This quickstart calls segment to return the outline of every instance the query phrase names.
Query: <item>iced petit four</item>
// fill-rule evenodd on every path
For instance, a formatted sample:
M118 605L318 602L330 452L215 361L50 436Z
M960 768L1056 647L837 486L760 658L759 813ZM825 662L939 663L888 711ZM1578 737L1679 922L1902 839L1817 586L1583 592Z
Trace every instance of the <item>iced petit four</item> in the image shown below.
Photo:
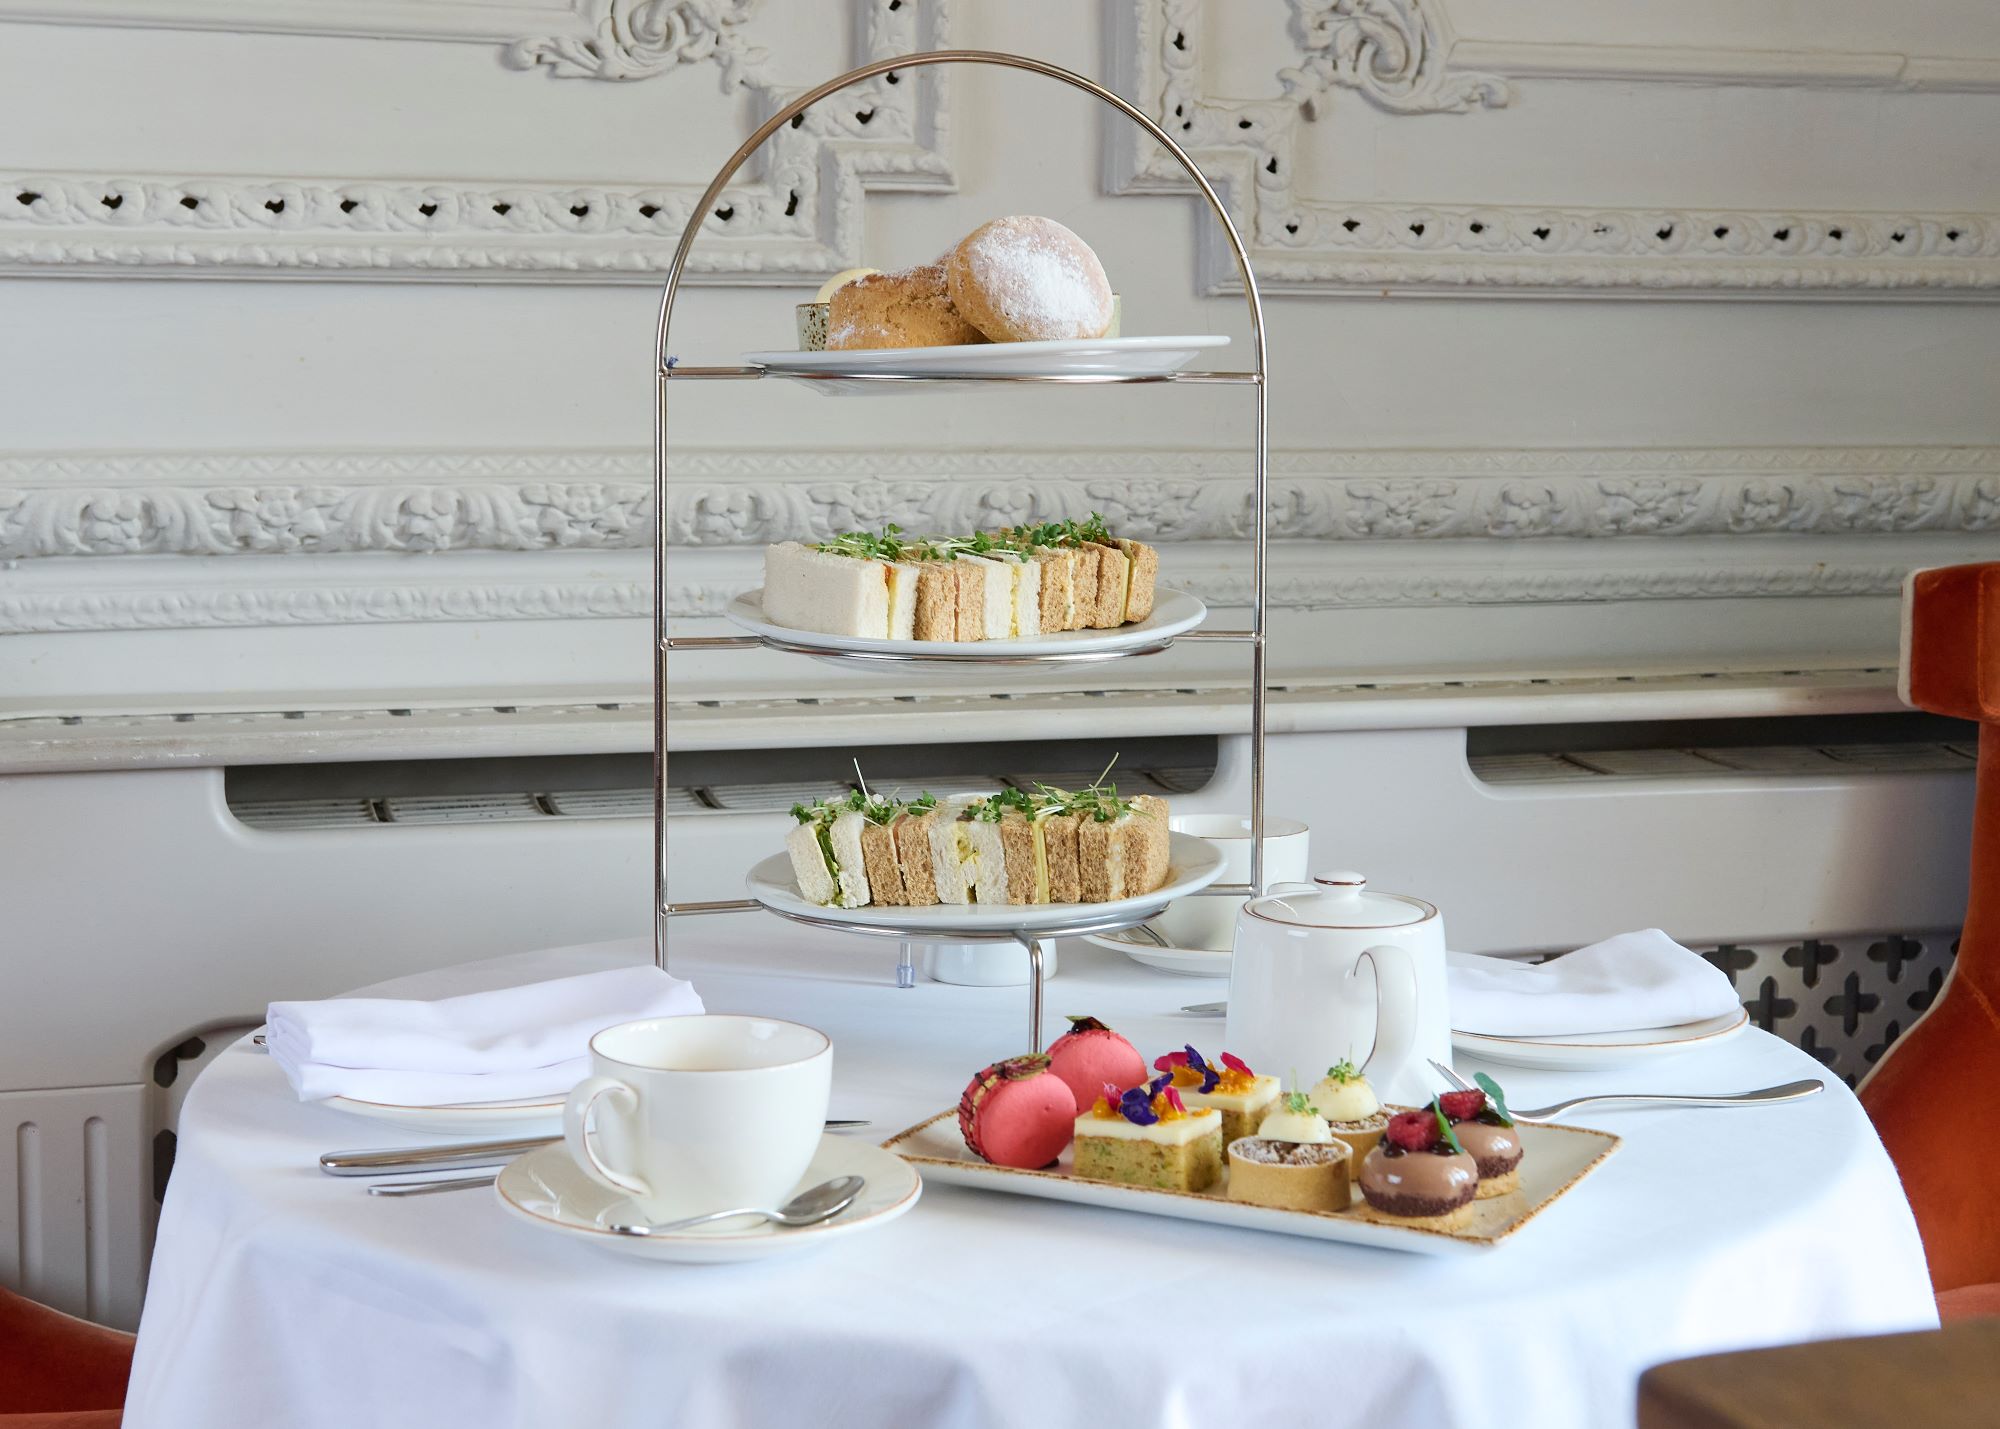
M1181 1051L1165 1054L1154 1061L1154 1069L1169 1075L1173 1086L1189 1106L1214 1108L1222 1114L1225 1143L1255 1134L1265 1112L1277 1101L1281 1088L1277 1077L1257 1074L1239 1058L1226 1052L1221 1055L1220 1066L1212 1066L1190 1045Z
M1276 1109L1265 1116L1256 1136L1230 1142L1227 1149L1230 1176L1228 1192L1230 1199L1291 1210L1345 1211L1351 1203L1350 1170L1351 1148L1332 1136L1326 1120L1316 1112L1302 1092L1287 1093Z
M1483 1089L1444 1093L1438 1101L1459 1143L1477 1164L1480 1179L1476 1198L1489 1199L1507 1194L1519 1188L1519 1170L1525 1154L1519 1130L1505 1108L1504 1095L1490 1096Z
M1080 1178L1184 1192L1201 1191L1215 1184L1222 1176L1222 1115L1213 1108L1189 1108L1166 1077L1128 1089L1105 1085L1091 1107L1074 1120L1074 1172Z
M1089 1106L1106 1083L1126 1088L1148 1080L1144 1059L1131 1042L1093 1016L1069 1017L1071 1029L1048 1047L1051 1072L1070 1087L1080 1108Z
M1469 1219L1478 1184L1478 1170L1473 1158L1460 1147L1444 1115L1435 1102L1427 1109L1392 1116L1380 1142L1366 1156L1357 1182L1369 1208L1404 1224L1442 1230L1456 1229Z
M1359 1175L1362 1160L1380 1139L1389 1119L1366 1077L1349 1061L1343 1060L1328 1069L1326 1074L1309 1092L1310 1101L1329 1122L1331 1133L1354 1148L1355 1156L1351 1168L1354 1175Z
M1076 1119L1076 1098L1065 1083L1049 1071L1049 1057L1037 1054L1005 1059L978 1072L965 1089L958 1107L959 1126L968 1149L992 1164L1023 1169L1038 1169L1052 1164L1070 1140Z

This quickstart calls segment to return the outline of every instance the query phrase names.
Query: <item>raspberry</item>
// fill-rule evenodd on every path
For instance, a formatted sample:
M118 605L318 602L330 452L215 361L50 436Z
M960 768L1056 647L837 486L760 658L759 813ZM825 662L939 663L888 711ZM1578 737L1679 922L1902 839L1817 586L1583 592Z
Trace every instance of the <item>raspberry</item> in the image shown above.
M1468 1120L1477 1117L1486 1107L1486 1094L1478 1089L1443 1093L1439 1100L1445 1116L1452 1122Z
M1392 1144L1407 1151L1421 1151L1427 1149L1439 1140L1435 1116L1428 1111L1399 1113L1390 1118L1383 1137Z

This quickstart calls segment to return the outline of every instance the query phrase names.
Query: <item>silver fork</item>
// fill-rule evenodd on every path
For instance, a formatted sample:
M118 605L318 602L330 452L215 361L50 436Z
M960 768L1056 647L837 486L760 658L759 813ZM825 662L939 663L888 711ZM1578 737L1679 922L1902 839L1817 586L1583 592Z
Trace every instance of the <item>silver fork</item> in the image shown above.
M1770 1087L1732 1094L1638 1094L1628 1093L1587 1095L1532 1109L1509 1109L1509 1115L1517 1122L1545 1123L1586 1104L1615 1103L1648 1106L1716 1106L1773 1104L1798 1100L1823 1092L1825 1083L1818 1079L1804 1079ZM1434 1059L1428 1059L1435 1070L1458 1090L1481 1090L1460 1076L1450 1067Z

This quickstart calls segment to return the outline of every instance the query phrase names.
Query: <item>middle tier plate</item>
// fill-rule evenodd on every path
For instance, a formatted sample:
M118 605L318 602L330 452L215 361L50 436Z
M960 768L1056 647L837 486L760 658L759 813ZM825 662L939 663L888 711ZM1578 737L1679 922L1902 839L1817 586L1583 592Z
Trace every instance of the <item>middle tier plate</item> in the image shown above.
M1215 845L1189 834L1171 833L1167 882L1150 894L1098 903L899 906L874 904L847 909L816 905L799 895L788 855L780 853L757 863L746 879L750 897L776 913L834 926L845 924L872 931L893 930L915 936L944 937L956 932L981 937L1014 933L1054 932L1086 924L1109 927L1125 919L1135 923L1155 914L1174 899L1195 893L1217 880L1224 868L1223 854Z
M952 662L1094 659L1156 652L1205 621L1208 609L1198 597L1183 591L1163 588L1157 592L1153 611L1143 620L1113 628L1061 631L1014 639L970 641L928 641L857 637L812 632L774 624L764 617L761 587L734 598L725 610L726 617L739 627L780 648L834 659L947 661Z

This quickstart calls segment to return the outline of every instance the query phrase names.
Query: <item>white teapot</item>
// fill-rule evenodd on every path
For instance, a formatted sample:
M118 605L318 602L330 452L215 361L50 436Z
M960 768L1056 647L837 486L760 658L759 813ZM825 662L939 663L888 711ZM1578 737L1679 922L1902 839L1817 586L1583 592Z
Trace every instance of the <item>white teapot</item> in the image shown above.
M1431 1098L1437 1079L1425 1059L1449 1063L1451 1055L1444 932L1437 908L1417 898L1367 891L1364 875L1343 871L1316 875L1311 883L1282 883L1243 905L1235 928L1225 1046L1258 1069L1311 1086L1333 1064L1347 1058L1363 1069L1383 1101L1419 1106Z

